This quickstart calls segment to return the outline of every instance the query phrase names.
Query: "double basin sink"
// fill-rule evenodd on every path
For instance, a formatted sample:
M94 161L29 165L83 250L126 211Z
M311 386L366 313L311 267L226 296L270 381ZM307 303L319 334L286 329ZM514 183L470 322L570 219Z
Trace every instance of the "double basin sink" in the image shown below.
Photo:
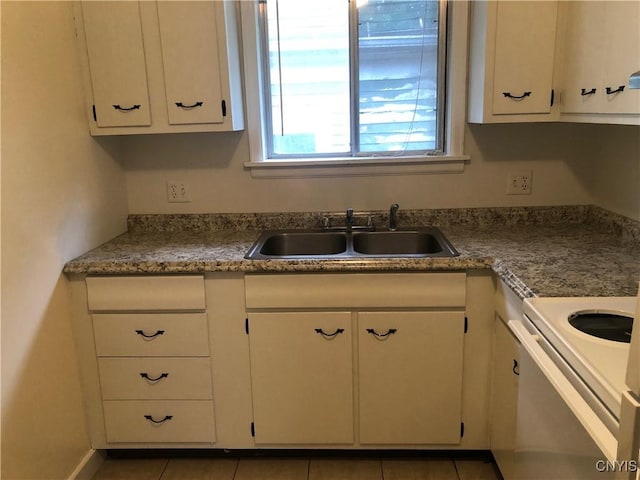
M459 254L440 230L434 227L427 227L410 230L355 231L307 230L265 231L257 240L245 256L246 259L333 259L398 257L402 258L427 257L452 257Z

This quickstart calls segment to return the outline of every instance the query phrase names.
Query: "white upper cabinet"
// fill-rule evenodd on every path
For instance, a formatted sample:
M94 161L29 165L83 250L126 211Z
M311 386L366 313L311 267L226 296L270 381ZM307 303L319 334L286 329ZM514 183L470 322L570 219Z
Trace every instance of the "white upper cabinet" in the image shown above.
M209 123L222 123L224 119L222 105L224 101L220 76L218 48L218 41L216 33L216 10L213 2L158 2L157 6L159 23L169 124Z
M74 7L84 78L91 135L224 131L240 130L244 128L238 38L237 3L226 1L166 1L122 2L94 1L78 2Z
M468 120L473 123L489 123L549 121L558 119L553 108L554 68L558 1L479 1L472 2L469 87Z
M640 124L640 90L629 89L629 76L640 69L640 2L636 1L563 2L563 19L562 26L563 34L560 38L563 51L563 82L561 111L563 120L608 123Z
M87 2L82 5L82 16L85 27L86 45L90 67L96 123L98 127L137 126L149 126L151 122L144 47L138 2Z

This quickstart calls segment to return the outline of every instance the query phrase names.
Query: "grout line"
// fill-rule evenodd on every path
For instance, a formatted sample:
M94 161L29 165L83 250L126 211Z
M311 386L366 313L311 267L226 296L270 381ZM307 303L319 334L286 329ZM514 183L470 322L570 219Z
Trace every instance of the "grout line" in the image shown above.
M452 464L453 462L454 469L456 473L458 480L463 480L461 476L460 477L460 472L459 472L457 463L454 458L451 458Z
M167 457L165 465L163 469L158 478L158 480L161 480L168 467L169 463L171 460L172 459L168 458Z
M231 480L235 480L236 475L239 467L240 459L241 458L237 458L236 461L236 465L234 470L233 473Z

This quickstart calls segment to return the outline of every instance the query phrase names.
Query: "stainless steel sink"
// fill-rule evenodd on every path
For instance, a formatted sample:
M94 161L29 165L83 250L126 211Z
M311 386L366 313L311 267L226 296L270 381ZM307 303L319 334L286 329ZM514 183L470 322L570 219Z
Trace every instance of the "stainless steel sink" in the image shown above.
M272 257L276 256L280 257L285 256L317 256L336 255L346 252L347 248L347 233L307 232L278 232L267 235L262 242L258 242L257 251L262 255Z
M446 249L452 248L449 243L440 232L430 230L428 231L386 231L359 233L353 234L353 250L358 253L370 255L432 255L441 253Z
M429 227L421 229L389 231L347 231L339 232L323 230L297 230L264 232L245 255L246 259L319 259L323 258L332 259L401 257L451 257L459 254L438 228Z

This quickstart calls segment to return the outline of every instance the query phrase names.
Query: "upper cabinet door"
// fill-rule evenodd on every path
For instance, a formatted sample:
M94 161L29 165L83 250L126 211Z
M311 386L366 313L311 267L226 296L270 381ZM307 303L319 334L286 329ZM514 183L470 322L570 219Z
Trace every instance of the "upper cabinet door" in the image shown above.
M554 68L555 64L556 34L558 19L558 2L554 0L545 1L477 0L471 2L468 114L468 122L476 123L546 122L558 120L558 109L553 107L553 94L555 78Z
M151 119L140 11L138 2L122 2L82 2L82 13L85 29L86 44L93 95L95 121L99 127L136 126L147 126L151 124Z
M163 1L157 3L168 115L170 124L223 123L222 91L221 86L219 50L216 23L216 2L191 2Z
M579 1L566 3L566 17L564 23L563 47L564 53L564 74L561 113L570 115L563 116L562 120L601 123L639 124L640 120L640 90L628 88L629 76L640 69L640 1Z
M502 1L496 3L496 19L494 79L493 106L493 114L537 114L550 112L557 16L557 1Z
M605 74L603 76L603 94L606 113L615 114L640 114L640 89L628 89L629 76L640 69L640 1L634 0L632 1L611 1L605 2L606 22L606 48L603 61Z
M604 57L604 2L577 1L567 3L566 25L565 35L564 74L562 108L562 112L581 113L595 113L602 110L602 91L602 64L594 59Z

